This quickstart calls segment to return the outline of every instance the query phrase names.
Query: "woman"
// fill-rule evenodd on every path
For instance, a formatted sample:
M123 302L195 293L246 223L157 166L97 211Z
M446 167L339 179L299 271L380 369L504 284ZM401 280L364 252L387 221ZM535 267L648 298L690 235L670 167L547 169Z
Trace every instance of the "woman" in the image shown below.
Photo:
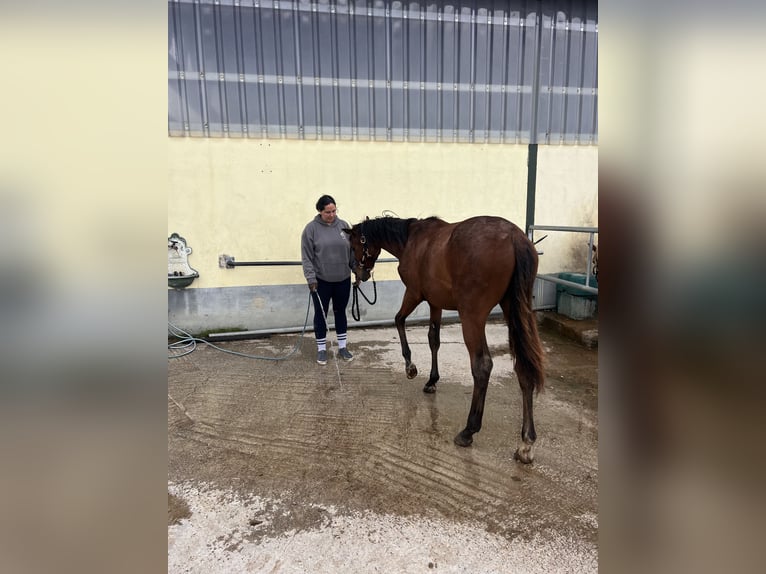
M322 195L316 203L317 216L305 226L301 239L301 247L303 271L314 301L314 330L317 346L317 363L324 366L327 361L326 336L327 332L326 316L329 312L329 304L332 300L335 328L339 349L338 354L343 360L352 361L353 355L347 350L347 327L346 308L349 300L351 283L351 271L356 264L347 235L341 229L350 227L346 222L338 218L335 199L328 195Z

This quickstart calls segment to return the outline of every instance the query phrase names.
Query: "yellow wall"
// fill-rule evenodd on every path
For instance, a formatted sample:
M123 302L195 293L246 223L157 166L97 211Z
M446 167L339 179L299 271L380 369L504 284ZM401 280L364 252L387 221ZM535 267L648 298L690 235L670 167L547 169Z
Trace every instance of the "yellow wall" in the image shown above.
M233 255L237 261L299 260L301 230L316 213L314 205L320 195L327 193L337 200L339 216L351 224L390 210L400 217L426 217L434 214L448 221L458 221L476 215L492 214L505 217L523 228L526 221L527 145L435 144L269 140L168 138L169 177L168 234L178 232L193 250L188 263L201 274L190 288L304 283L301 267L241 267L231 270L218 268L219 254ZM537 223L595 226L597 187L597 148L539 147ZM380 264L376 269L377 280L398 279L394 264Z
M557 146L542 146L538 147L538 162L535 213L535 224L584 227L598 227L598 147ZM588 234L548 231L537 231L534 236L536 240L547 234L546 238L536 246L544 253L540 258L539 273L553 273L563 271L584 272L586 268L588 245ZM598 234L593 241L598 244Z
M170 192L168 212L168 233L179 232L194 250L188 261L201 274L192 287L213 287L304 282L300 267L239 268L227 271L218 267L218 255L225 253L241 261L300 260L300 235L305 224L317 213L314 206L319 196L328 193L336 199L340 217L352 224L367 216L374 217L389 209L401 217L425 217L433 214L452 221L482 214L502 215L523 226L526 182L526 146L496 146L276 140L226 140L169 138ZM377 280L398 279L394 264L382 264L376 271Z

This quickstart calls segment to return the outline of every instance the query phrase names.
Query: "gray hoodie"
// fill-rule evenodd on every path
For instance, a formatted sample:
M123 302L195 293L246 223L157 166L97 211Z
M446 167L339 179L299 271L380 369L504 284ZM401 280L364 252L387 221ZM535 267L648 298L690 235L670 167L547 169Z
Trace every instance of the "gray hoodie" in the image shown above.
M301 236L301 253L304 276L309 284L316 282L316 278L331 282L336 282L344 280L349 277L354 266L355 262L348 237L341 229L350 227L346 222L338 218L331 224L324 223L318 214L314 219L307 224Z

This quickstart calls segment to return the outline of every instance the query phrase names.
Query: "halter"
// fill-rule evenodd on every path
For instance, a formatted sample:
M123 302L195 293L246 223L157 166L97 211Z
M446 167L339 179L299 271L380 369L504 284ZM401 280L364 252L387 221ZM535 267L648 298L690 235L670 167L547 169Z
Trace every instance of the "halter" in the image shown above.
M362 269L366 271L371 272L374 266L375 262L374 260L372 261L372 265L368 268L365 264L368 259L371 260L373 259L371 255L368 249L366 237L363 230L364 224L366 222L361 222L359 226L359 230L360 236L359 241L362 246L362 256L359 264Z
M366 236L362 233L360 236L360 243L363 247L362 257L361 258L360 265L364 270L368 271L372 271L375 261L372 262L372 266L368 267L364 266L367 259L372 259L372 257L368 250Z
M371 268L364 267L367 259L372 259L372 257L368 250L366 237L362 231L360 226L360 243L363 247L362 257L359 266L365 271L369 272L373 283L373 291L374 293L372 302L362 291L360 287L356 282L353 284L352 311L352 317L357 321L361 321L361 315L359 307L358 293L361 293L362 297L371 305L374 305L377 301L377 292L375 280L372 271L375 262L373 260Z

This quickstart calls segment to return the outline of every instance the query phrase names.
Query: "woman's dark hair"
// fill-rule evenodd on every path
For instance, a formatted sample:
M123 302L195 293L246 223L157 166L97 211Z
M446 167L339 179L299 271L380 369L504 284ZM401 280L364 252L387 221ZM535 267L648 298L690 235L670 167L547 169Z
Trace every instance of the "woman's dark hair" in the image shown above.
M317 211L323 211L326 206L330 204L336 204L334 198L328 195L324 195L319 198L316 204Z

